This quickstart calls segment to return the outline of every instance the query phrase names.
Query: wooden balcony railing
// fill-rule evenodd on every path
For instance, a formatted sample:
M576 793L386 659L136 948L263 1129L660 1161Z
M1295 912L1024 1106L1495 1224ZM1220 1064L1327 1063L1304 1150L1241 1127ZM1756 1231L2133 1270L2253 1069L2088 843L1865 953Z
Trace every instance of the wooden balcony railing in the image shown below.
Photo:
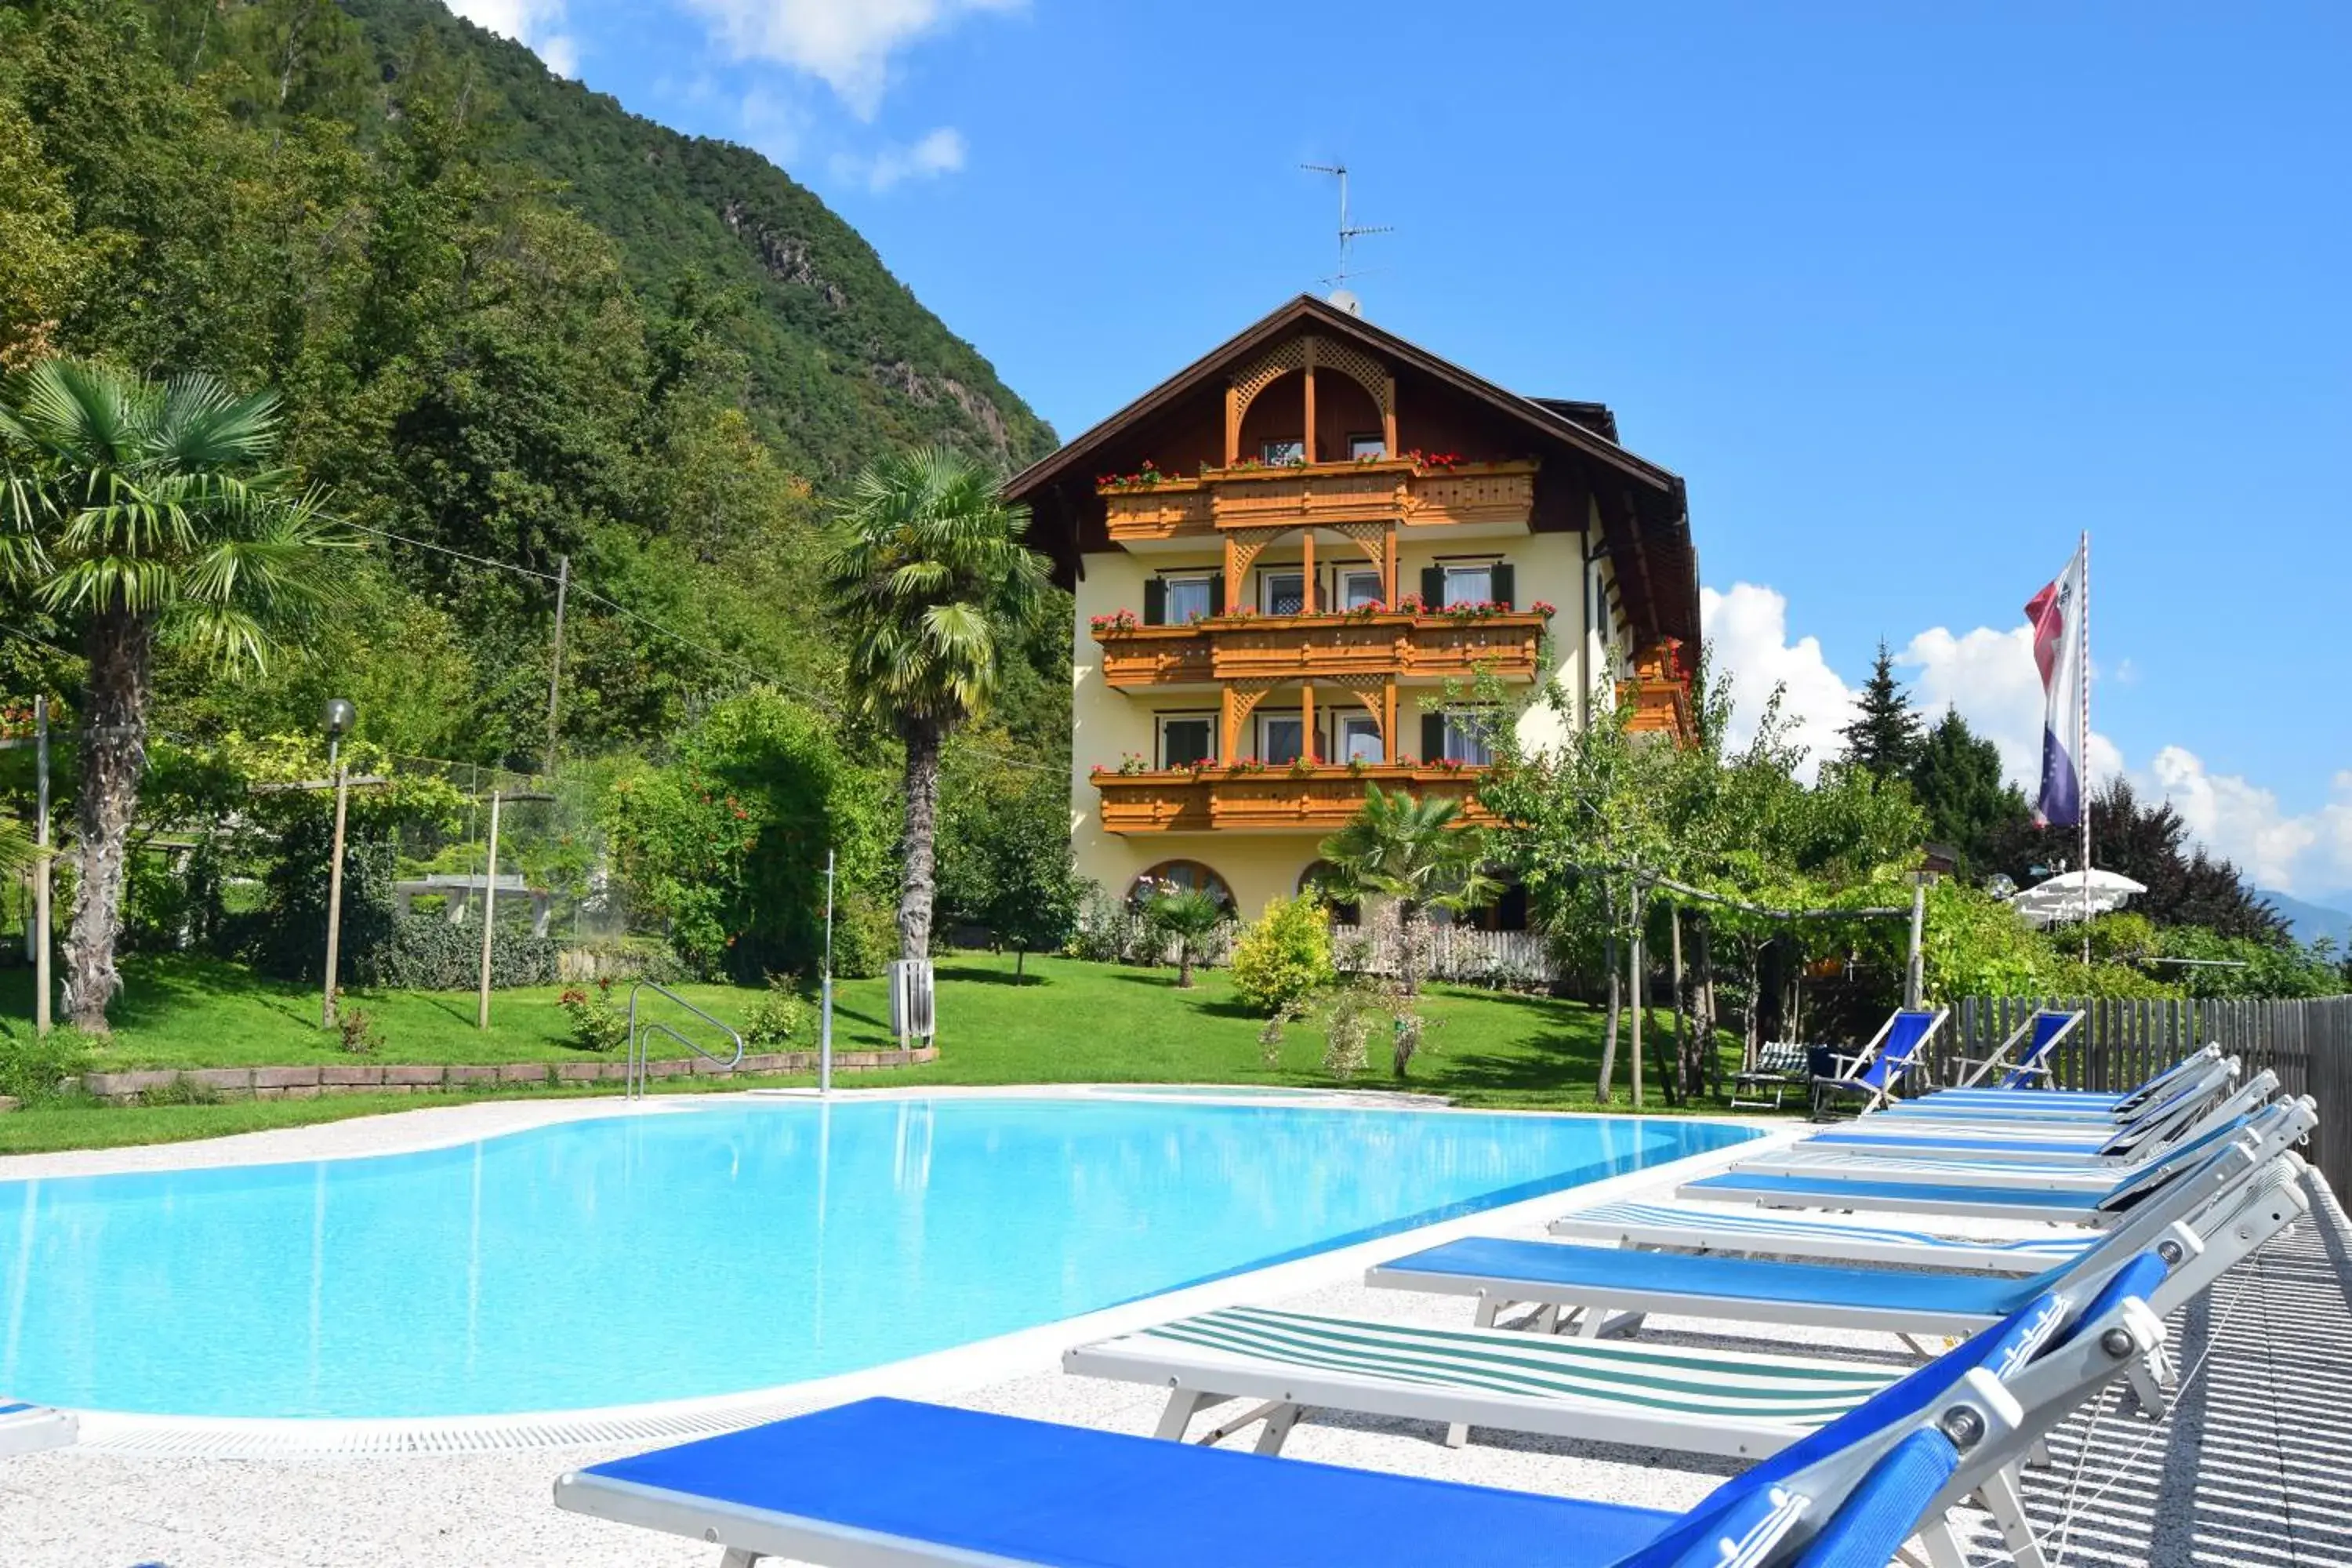
M1272 763L1260 772L1237 772L1219 763L1202 771L1169 770L1134 773L1097 773L1091 779L1100 795L1100 816L1105 831L1122 834L1236 830L1329 832L1345 825L1363 805L1367 784L1379 784L1385 792L1402 788L1416 795L1457 798L1465 802L1462 822L1491 823L1493 818L1473 797L1486 770L1411 764L1324 765L1304 774Z
M1223 616L1185 626L1097 629L1105 682L1119 689L1231 679L1328 679L1349 676L1467 678L1482 668L1508 682L1538 679L1540 643L1549 617L1537 610L1475 617L1388 613L1369 616Z
M1211 469L1193 479L1160 479L1147 484L1102 484L1109 538L1120 544L1213 534L1222 530L1393 521L1408 528L1476 522L1526 523L1531 514L1536 462L1512 461L1432 468L1406 459L1291 467Z

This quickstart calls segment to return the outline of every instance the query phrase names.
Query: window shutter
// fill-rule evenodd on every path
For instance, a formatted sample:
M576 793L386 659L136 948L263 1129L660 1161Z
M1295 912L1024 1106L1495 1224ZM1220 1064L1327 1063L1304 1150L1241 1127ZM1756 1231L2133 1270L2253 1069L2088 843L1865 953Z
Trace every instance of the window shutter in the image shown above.
M1421 574L1421 597L1424 609L1433 612L1443 607L1444 597L1444 573L1442 567L1424 567Z
M1506 606L1515 606L1515 572L1512 564L1506 563L1496 563L1490 570L1490 590L1493 600Z
M1142 623L1149 626L1163 626L1166 621L1166 586L1163 579L1154 576L1145 580L1142 616Z
M1225 575L1221 571L1212 574L1210 591L1211 615L1223 616L1227 611Z
M1442 712L1429 711L1422 714L1422 762L1425 763L1442 760L1444 754L1444 718Z

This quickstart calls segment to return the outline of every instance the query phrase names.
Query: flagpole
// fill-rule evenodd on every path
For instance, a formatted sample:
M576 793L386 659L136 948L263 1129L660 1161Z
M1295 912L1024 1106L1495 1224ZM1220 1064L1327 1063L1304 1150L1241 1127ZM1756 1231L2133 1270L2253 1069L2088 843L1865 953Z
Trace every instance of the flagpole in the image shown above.
M2079 808L2083 923L2082 953L2086 969L2090 962L2090 946L2092 842L2088 738L2090 731L2090 552L2088 530L2081 533L2082 592L2078 677L2080 689L2078 742L2081 800Z

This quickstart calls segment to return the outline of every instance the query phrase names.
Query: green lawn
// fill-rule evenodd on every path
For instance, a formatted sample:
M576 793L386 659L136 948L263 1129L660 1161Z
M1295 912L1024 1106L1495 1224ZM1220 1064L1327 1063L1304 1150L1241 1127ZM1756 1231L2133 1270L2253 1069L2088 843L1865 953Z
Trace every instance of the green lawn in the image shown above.
M845 1086L1077 1082L1208 1082L1244 1085L1335 1087L1319 1064L1325 1038L1314 1021L1291 1027L1276 1067L1265 1064L1256 1038L1261 1021L1235 1002L1224 973L1206 971L1191 992L1176 988L1173 973L1033 957L1017 981L1010 956L943 957L939 965L940 1061L918 1068L843 1075ZM235 967L186 959L131 960L113 1038L96 1052L100 1068L350 1063L331 1035L316 1027L316 992L259 980ZM1544 998L1437 985L1424 1005L1431 1026L1407 1086L1470 1105L1591 1109L1603 1018L1597 1008ZM385 1043L373 1062L464 1064L583 1059L570 1044L555 986L494 993L494 1027L478 1032L470 994L346 994L377 1020ZM0 1117L0 1152L169 1141L405 1109L468 1097L358 1095L317 1100L133 1108L39 1108ZM887 996L880 980L843 982L835 1000L837 1049L888 1047ZM700 1007L739 1025L760 994L749 988L698 985L679 988ZM0 1032L22 1039L30 1002L24 975L0 981ZM1353 1080L1358 1087L1391 1088L1384 1035L1374 1037L1372 1070ZM1652 1029L1671 1030L1670 1016L1654 1013ZM1646 1109L1667 1110L1654 1087Z

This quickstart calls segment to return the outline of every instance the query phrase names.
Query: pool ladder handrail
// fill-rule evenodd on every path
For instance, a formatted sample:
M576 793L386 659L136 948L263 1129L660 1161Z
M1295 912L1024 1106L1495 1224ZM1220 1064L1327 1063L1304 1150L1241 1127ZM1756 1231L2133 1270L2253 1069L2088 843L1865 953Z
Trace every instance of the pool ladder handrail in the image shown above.
M648 1036L656 1031L678 1042L698 1056L730 1070L740 1065L747 1048L742 1036L730 1026L660 984L643 978L631 986L627 1012L628 1032L625 1075L625 1098L634 1100L646 1095L649 1066ZM720 1053L709 1050L666 1022L649 1019L641 1025L638 1016L638 994L647 987L725 1034L734 1043L732 1055L722 1058Z

